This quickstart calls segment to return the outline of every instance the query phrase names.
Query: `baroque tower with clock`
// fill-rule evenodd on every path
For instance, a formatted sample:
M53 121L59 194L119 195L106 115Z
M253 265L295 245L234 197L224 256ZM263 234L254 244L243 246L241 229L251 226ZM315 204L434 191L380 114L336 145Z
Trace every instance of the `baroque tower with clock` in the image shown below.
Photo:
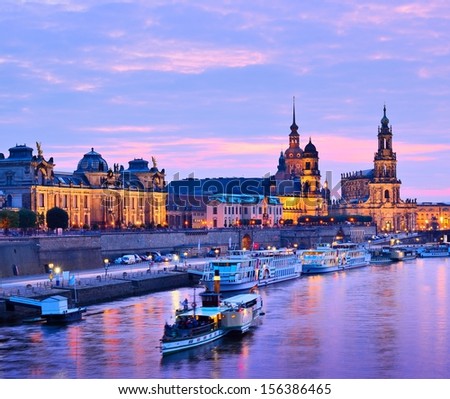
M379 229L386 232L397 231L410 231L415 229L416 221L416 201L411 199L403 201L400 196L401 180L397 178L397 159L396 154L393 150L393 135L392 128L386 115L386 107L384 106L381 124L378 128L377 142L378 148L374 155L374 165L373 169L341 174L341 199L329 209L333 215L359 215L370 216Z
M281 201L283 205L283 219L296 224L299 217L307 215L327 215L327 203L323 197L323 190L320 182L319 157L318 152L310 138L308 143L303 150L300 146L300 139L299 128L296 122L295 97L293 98L292 123L290 127L289 142L289 146L285 151L281 151L279 159L277 171L274 177L275 183L274 191Z

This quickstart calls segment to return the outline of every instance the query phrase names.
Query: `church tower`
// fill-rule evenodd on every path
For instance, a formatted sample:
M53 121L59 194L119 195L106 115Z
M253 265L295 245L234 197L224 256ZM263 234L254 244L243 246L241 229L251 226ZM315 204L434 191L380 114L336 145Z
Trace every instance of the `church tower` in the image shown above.
M291 178L300 177L302 166L302 157L303 151L300 147L300 136L298 132L298 127L295 120L295 96L293 99L293 122L290 128L291 132L289 135L289 148L285 152L285 157L286 171L290 176Z
M274 176L275 183L272 192L277 195L283 206L283 211L282 220L291 224L297 224L299 217L307 215L316 216L328 214L328 207L327 202L323 197L323 192L320 181L319 158L318 151L310 139L304 150L300 146L300 135L298 131L299 127L296 123L295 112L295 96L293 99L293 118L289 136L289 146L285 151L281 151L278 161L277 173Z
M319 159L318 152L314 144L312 143L310 137L309 142L305 147L302 156L302 164L301 177L302 191L305 196L307 196L313 193L316 194L320 191L320 172L318 163Z
M389 126L389 120L386 115L386 107L384 106L383 110L384 114L381 120L381 127L378 128L378 149L374 157L374 177L369 187L371 200L378 203L389 203L396 204L400 202L400 189L401 181L397 179L396 167L397 163L396 154L393 150L393 141L392 126Z

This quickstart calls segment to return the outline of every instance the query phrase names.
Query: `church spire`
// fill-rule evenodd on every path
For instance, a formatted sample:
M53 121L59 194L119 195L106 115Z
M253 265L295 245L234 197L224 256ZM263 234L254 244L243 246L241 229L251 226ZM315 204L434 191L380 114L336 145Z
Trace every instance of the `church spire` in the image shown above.
M297 123L296 125L295 114L295 96L293 96L293 122L290 128L292 132L297 132L298 128Z
M381 120L382 127L386 127L387 128L389 124L389 120L386 115L386 105L384 105L383 112L383 118Z

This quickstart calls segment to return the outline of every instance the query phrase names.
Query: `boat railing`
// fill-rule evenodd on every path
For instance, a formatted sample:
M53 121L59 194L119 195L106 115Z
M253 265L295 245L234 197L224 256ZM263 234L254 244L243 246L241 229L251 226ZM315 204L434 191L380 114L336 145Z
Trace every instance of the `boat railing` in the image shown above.
M196 327L192 327L184 326L184 327L177 325L170 325L166 324L164 332L164 340L168 340L182 338L186 338L194 336L212 331L217 328L217 322L210 322Z

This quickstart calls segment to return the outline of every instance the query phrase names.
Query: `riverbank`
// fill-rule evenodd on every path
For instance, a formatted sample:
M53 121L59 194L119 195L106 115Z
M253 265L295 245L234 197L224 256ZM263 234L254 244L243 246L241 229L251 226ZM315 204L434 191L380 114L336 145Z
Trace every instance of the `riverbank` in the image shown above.
M176 253L185 256L189 260L204 256L213 248L219 248L224 252L230 247L243 248L291 247L310 248L319 243L330 243L341 229L346 238L360 243L376 234L375 226L332 225L334 226L303 226L276 228L244 228L161 230L82 232L69 232L62 235L43 235L15 237L0 236L0 277L27 276L48 273L50 263L64 270L87 270L103 266L106 259L110 261L125 254L144 254L150 251L159 251L163 253Z
M76 286L58 286L49 282L38 283L34 285L29 284L11 289L0 291L0 323L19 322L27 318L39 316L41 311L37 308L28 308L21 305L13 304L8 301L8 296L15 295L41 300L56 295L66 296L69 301L69 306L87 306L124 298L195 285L200 278L183 270L173 268L171 269L129 273L125 272L118 276L112 274L104 276L99 275L94 278L81 278L76 281Z

